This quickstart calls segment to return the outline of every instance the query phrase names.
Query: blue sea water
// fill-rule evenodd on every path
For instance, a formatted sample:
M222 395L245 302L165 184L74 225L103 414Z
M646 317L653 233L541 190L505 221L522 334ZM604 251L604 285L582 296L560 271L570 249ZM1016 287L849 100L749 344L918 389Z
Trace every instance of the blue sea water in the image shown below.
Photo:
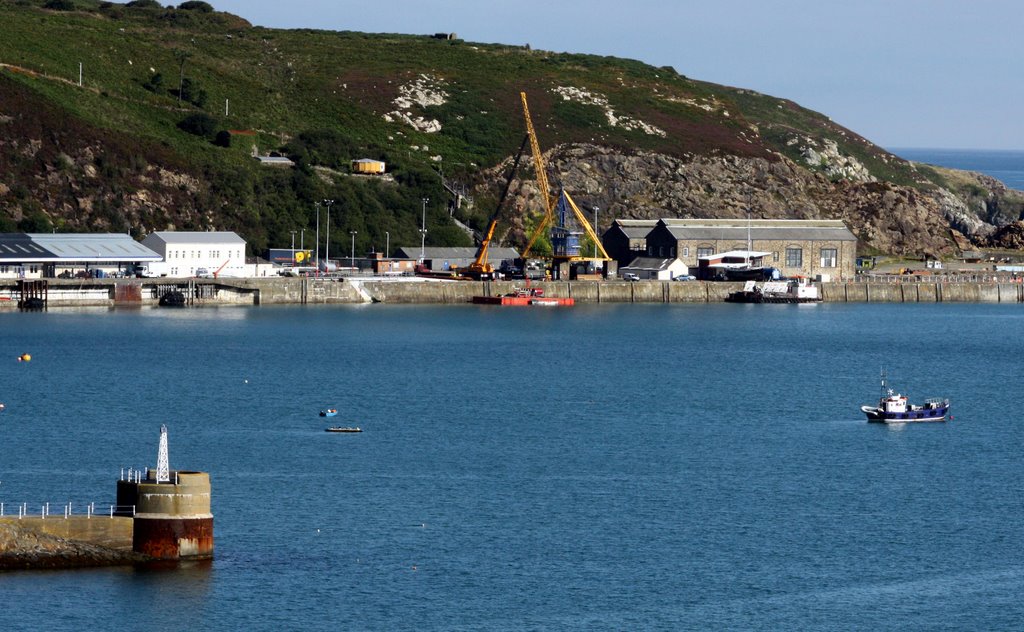
M1024 191L1024 151L1014 150L981 150L902 148L889 150L895 154L908 160L952 168L980 172L1000 180L1010 188Z
M112 502L121 466L155 466L159 425L169 426L171 467L211 472L217 559L175 571L118 569L0 574L0 620L5 629L317 630L722 629L1019 629L1024 618L1024 515L1020 378L1024 316L1017 305L587 305L565 310L403 306L92 310L1 314L0 502ZM858 407L877 398L879 368L914 398L951 397L953 422L890 427L866 424ZM317 411L333 404L342 411L330 424L362 426L362 435L327 434Z

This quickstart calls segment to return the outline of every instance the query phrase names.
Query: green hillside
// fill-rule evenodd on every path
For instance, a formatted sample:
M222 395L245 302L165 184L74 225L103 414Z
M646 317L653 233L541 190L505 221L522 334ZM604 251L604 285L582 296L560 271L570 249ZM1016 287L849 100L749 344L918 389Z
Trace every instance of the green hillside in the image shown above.
M470 245L470 239L452 223L442 182L468 186L517 149L525 132L518 93L525 90L543 147L581 142L675 156L712 155L800 159L791 139L796 135L832 140L881 179L925 188L942 178L930 170L916 170L820 115L781 99L688 79L670 68L656 68L631 60L533 51L527 48L416 36L255 28L236 16L206 10L205 2L187 2L172 10L147 1L122 4L89 0L0 0L4 37L0 38L0 121L0 211L0 230L85 230L226 229L239 231L257 248L288 243L291 229L313 231L316 200L334 198L332 252L348 251L350 229L357 231L357 251L384 244L387 231L392 245L417 243L422 199L428 198L429 245ZM386 117L405 88L418 82L443 95L443 103L407 106L403 111L440 123L440 131L430 134ZM348 176L349 162L362 157L384 160L394 181ZM254 144L260 153L279 152L296 160L296 169L262 168L252 156ZM490 210L483 202L454 212L455 217L479 228ZM588 96L566 101L555 90L566 87L585 90ZM628 120L645 122L660 134L623 123ZM613 125L606 112L613 110L621 119Z

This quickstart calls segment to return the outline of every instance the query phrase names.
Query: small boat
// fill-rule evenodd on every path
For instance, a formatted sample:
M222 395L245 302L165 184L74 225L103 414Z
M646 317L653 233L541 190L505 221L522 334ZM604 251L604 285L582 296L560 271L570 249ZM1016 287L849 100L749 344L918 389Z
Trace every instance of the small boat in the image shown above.
M319 415L322 417L332 417L337 416L338 412L336 408L328 408L320 411Z
M357 427L329 427L325 429L326 432L343 433L360 433L362 432L361 428Z
M868 422L893 424L898 423L923 422L934 422L945 421L950 407L949 399L937 398L927 399L923 405L908 404L908 398L895 391L887 385L886 376L884 370L881 375L881 395L877 406L864 405L860 408L867 416Z
M168 291L159 298L158 305L164 307L184 307L186 304L186 298L183 292L177 291Z
M728 295L725 300L729 302L746 303L813 303L822 301L818 287L804 277L799 277L778 281L767 281L758 286L756 282L751 280L746 282L742 291L734 292Z

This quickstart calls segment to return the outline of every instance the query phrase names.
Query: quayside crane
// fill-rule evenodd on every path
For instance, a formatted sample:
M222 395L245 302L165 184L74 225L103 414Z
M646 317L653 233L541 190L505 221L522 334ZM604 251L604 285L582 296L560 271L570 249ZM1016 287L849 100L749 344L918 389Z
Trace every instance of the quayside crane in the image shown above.
M474 262L462 273L467 276L476 280L488 280L494 278L494 269L489 260L489 248L504 205L517 171L528 141L529 137L525 135L507 178L504 189L494 211L489 219L487 228L476 254Z
M529 110L526 92L520 92L528 138L530 143L537 180L543 204L543 215L532 233L522 256L525 262L530 256L539 237L550 227L553 251L552 260L552 278L558 278L563 263L594 261L608 262L610 258L593 228L567 191L561 190L556 202L552 195L547 176L546 167ZM580 256L579 232L573 230L572 219L595 244L600 254L597 258Z

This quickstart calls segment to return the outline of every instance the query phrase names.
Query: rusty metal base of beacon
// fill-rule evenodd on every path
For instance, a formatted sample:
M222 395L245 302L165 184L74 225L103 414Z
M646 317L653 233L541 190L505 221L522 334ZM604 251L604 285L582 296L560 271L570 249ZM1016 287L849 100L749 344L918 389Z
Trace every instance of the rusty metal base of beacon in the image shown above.
M134 521L133 540L133 550L161 560L191 560L212 559L214 550L213 517L203 518L146 517L136 516Z

